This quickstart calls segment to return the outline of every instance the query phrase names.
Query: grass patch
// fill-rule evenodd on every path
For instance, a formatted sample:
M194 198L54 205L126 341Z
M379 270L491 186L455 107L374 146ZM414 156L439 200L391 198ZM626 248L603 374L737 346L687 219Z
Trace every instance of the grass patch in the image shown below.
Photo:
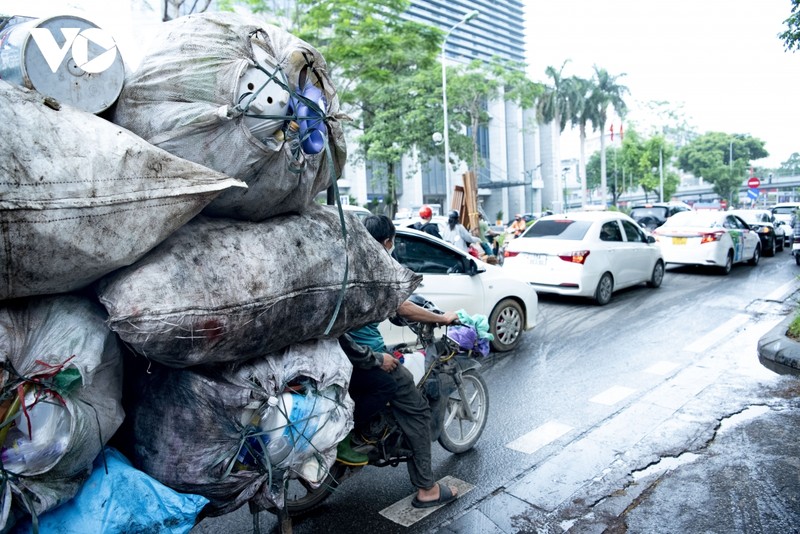
M790 324L787 330L786 335L791 338L795 340L800 341L800 313L798 313Z

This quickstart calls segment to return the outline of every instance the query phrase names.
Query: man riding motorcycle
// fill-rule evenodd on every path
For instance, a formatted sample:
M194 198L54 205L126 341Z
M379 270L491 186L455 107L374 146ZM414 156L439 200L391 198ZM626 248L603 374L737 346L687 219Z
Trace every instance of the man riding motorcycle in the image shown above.
M354 422L354 432L341 443L338 452L338 460L351 465L367 464L367 457L352 450L351 440L364 432L370 420L389 402L397 422L408 439L413 455L407 465L411 482L417 489L417 494L412 501L412 507L423 508L437 506L451 502L457 497L457 488L436 484L432 474L431 459L430 407L416 386L411 373L387 352L384 341L378 330L378 323L372 323L341 336L339 343L353 365L349 392L355 403ZM458 319L453 311L440 316L406 300L397 311L398 315L412 321L449 325ZM369 216L363 221L368 231L391 254L394 248L395 226L387 216Z

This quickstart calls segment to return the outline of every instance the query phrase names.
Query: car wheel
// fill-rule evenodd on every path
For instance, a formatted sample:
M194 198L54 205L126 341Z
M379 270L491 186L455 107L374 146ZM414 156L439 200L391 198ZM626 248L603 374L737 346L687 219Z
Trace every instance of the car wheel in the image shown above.
M770 241L770 247L765 251L765 255L770 256L770 257L775 256L777 248L776 238L773 237Z
M733 264L733 251L729 250L726 259L725 265L721 268L721 272L723 275L727 275L731 272Z
M753 254L753 257L747 262L752 266L757 266L759 262L761 256L761 252L760 245L761 244L757 245Z
M598 305L606 305L611 299L613 291L613 279L610 273L606 272L601 276L596 289L594 299Z
M783 251L785 247L783 238L782 237L779 241L778 239L778 251L781 252Z
M517 302L512 299L504 299L496 305L490 316L490 331L493 335L494 339L491 343L492 348L498 352L504 352L512 350L520 343L522 334L524 327L524 313L521 306Z
M797 265L800 266L800 254L795 254L795 260Z
M648 286L652 288L657 288L661 286L665 272L665 268L664 263L660 260L658 260L655 265L652 272L650 280L647 283Z

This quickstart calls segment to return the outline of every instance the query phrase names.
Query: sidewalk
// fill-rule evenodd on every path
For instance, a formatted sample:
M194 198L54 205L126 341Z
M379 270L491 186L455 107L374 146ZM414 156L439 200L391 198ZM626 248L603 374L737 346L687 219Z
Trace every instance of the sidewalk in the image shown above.
M800 380L792 375L779 378L776 386L750 392L725 373L724 361L687 371L691 376L678 375L647 399L645 406L622 413L609 424L567 446L563 451L435 532L496 534L541 533L697 533L800 533ZM800 345L784 337L789 318L758 339L758 356L763 365L782 374L800 373ZM635 420L640 426L644 412L652 422L642 430L648 437L636 443L625 443L626 431ZM682 402L674 392L693 387L697 390L683 392L685 402L680 409L669 411L665 406ZM579 478L587 473L601 473L595 477L575 491ZM651 458L649 466L637 466L635 458ZM709 408L720 417L717 422L708 419ZM566 473L563 465L575 466Z

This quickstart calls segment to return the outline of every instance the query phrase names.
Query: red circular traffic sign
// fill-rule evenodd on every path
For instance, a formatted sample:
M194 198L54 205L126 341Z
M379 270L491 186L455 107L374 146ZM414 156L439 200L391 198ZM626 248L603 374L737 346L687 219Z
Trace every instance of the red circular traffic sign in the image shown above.
M748 187L753 188L758 188L760 185L760 180L756 177L752 177L750 178L749 178L747 183Z

